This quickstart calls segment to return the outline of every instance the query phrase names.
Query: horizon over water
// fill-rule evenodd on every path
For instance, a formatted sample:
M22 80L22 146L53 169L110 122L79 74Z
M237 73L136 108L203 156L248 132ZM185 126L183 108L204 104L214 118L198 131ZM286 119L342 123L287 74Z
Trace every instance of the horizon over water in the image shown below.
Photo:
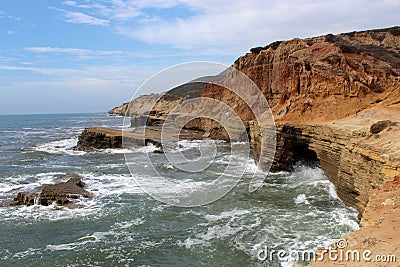
M293 172L265 173L259 170L253 161L247 161L239 152L231 156L227 142L216 142L218 150L214 166L205 170L201 178L204 182L211 181L223 171L229 159L234 158L234 168L247 170L236 187L224 197L208 205L189 208L181 208L162 203L145 194L135 182L126 165L123 149L109 149L87 152L73 150L84 127L105 127L123 129L123 117L108 116L104 113L69 113L65 114L36 114L0 115L0 203L11 201L20 191L27 191L42 184L54 182L61 174L75 173L80 175L86 184L85 189L93 193L93 198L80 200L76 208L56 210L51 206L46 207L37 205L12 207L0 205L0 266L22 265L47 266L213 266L291 266L294 261L279 261L276 257L271 261L262 261L257 258L258 251L266 246L271 249L291 251L300 250L314 250L331 245L345 233L358 229L357 212L343 204L336 194L333 186L327 179L320 168L300 165L296 165ZM145 158L149 152L161 174L171 176L195 187L198 181L187 173L174 168L161 154L152 153L155 147L151 146L130 151L135 158L135 177L146 176ZM199 144L207 145L208 140L198 141L180 141L176 146L176 150L184 151L188 156L196 155ZM263 187L252 193L247 190L254 170L261 177L265 177ZM155 186L162 190L162 181L155 178ZM246 143L233 143L237 147L249 145Z

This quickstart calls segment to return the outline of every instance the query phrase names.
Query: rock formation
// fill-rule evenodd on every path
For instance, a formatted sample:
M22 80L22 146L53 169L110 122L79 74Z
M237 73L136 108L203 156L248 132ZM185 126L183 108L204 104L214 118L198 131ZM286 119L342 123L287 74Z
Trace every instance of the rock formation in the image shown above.
M125 103L124 103L120 106L114 108L108 111L108 114L112 115L125 116L128 108L129 102Z
M79 137L78 141L77 146L74 147L74 150L91 151L95 149L118 148L122 148L122 131L104 128L86 128Z
M78 198L82 197L87 198L91 197L91 193L82 188L86 185L85 184L80 177L81 176L74 174L67 175L61 176L55 184L46 184L36 188L29 192L19 192L13 203L10 205L25 205L29 206L31 205L38 204L48 206L54 203L54 202L58 205L64 205L71 204L75 203Z

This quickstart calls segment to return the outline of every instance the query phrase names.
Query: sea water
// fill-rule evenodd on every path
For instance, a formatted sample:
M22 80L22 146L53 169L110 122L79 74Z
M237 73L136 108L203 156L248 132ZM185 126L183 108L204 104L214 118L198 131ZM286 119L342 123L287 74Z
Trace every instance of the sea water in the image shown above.
M86 189L93 193L93 198L80 200L76 208L57 209L53 206L39 206L0 207L0 266L282 266L292 266L294 259L260 259L260 251L266 247L271 250L304 251L330 246L345 233L358 229L357 214L355 210L345 206L337 197L334 187L319 168L296 165L293 172L262 173L251 160L239 154L231 155L228 142L216 142L218 153L213 167L194 177L176 168L161 154L152 152L157 148L151 146L136 149L130 152L137 167L132 175L126 166L123 149L110 149L87 152L71 150L76 144L79 135L85 127L108 127L119 129L123 127L123 117L110 117L105 114L59 114L55 115L28 115L0 116L0 203L12 200L21 191L27 191L40 185L53 182L61 175L71 173L79 174L87 185ZM218 176L228 160L234 157L235 168L246 169L243 177L232 191L219 200L207 205L189 208L183 208L163 203L146 194L135 182L135 176L145 175L144 158L151 156L161 172L195 187L200 177L204 183ZM199 141L181 141L177 147L188 155L197 153L198 144L208 145L209 140ZM265 178L263 187L252 193L248 189L251 177L254 173ZM158 179L155 185L160 190L164 190ZM238 147L247 143L237 143Z

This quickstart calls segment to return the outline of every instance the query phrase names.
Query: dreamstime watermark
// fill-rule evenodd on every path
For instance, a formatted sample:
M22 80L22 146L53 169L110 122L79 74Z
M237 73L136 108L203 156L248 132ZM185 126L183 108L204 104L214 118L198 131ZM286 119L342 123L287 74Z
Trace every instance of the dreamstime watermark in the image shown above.
M272 249L265 245L261 249L257 250L256 255L258 260L261 261L298 262L333 262L346 263L353 262L362 264L363 263L394 263L398 261L396 255L390 254L376 254L371 250L348 249L348 242L344 239L340 239L336 244L336 248L320 249L316 252L315 250L296 250Z
M272 112L263 93L251 79L241 72L235 69L218 63L206 62L190 62L168 68L154 75L141 86L134 95L128 107L129 117L125 116L122 142L126 152L125 157L129 169L133 177L142 190L156 199L168 204L183 207L190 207L203 205L216 201L231 191L247 171L246 176L249 176L247 166L238 169L234 157L239 153L245 156L240 160L246 164L250 161L250 149L248 137L250 118L257 125L262 125L259 149L263 156L263 169L268 171L272 163L275 153L276 142L275 126ZM199 142L198 147L199 157L189 158L183 152L172 145L178 143L188 124L195 122L193 128L206 127L205 137L219 127L219 134L226 133L229 141L240 141L248 146L238 146L230 145L230 152L232 156L226 164L226 168L210 180L206 181L200 177L216 160L218 146L210 141L205 143ZM155 143L162 148L164 158L168 163L169 168L181 171L187 179L180 179L166 175L159 167L160 158L151 153L147 154L147 159L138 166L136 153L131 153L132 148L139 145L144 146L150 143ZM256 176L254 170L249 180L249 191L253 192L263 184L263 177ZM209 86L209 96L202 94L204 86ZM164 93L152 95L147 93L156 91ZM142 94L147 96L138 99ZM158 128L154 126L156 120ZM146 172L143 176L144 167ZM221 98L226 97L225 101Z

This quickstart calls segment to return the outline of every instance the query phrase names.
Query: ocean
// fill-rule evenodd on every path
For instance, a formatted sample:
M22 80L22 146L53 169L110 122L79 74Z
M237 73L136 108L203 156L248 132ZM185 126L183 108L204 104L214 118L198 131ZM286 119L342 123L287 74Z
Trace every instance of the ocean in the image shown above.
M357 212L343 204L337 196L333 186L327 179L320 168L297 164L292 172L266 173L259 171L253 161L234 153L227 142L215 142L218 150L214 167L194 176L176 168L161 154L152 152L155 148L151 146L130 151L133 161L135 173L131 174L126 164L123 149L108 149L91 152L73 151L79 135L85 127L108 127L118 129L123 128L123 118L98 114L10 115L0 116L0 204L10 201L21 191L27 191L41 184L51 183L63 174L75 173L80 175L86 184L86 189L93 193L93 198L80 200L77 207L58 210L51 206L34 205L13 207L0 205L0 266L290 266L297 260L305 266L307 260L290 257L265 257L265 250L306 251L329 246L344 234L358 229ZM244 170L244 175L233 190L219 200L203 206L185 208L163 203L145 193L136 182L135 178L146 175L145 159L149 154L153 158L162 174L195 186L199 178L203 182L211 181L224 167L228 159L234 157L235 168ZM199 145L207 146L215 143L206 140L202 141L181 141L176 147L189 155L196 155ZM263 187L252 193L248 189L252 173L265 178ZM162 195L163 186L157 179L154 184ZM237 143L236 146L247 146L247 143Z

